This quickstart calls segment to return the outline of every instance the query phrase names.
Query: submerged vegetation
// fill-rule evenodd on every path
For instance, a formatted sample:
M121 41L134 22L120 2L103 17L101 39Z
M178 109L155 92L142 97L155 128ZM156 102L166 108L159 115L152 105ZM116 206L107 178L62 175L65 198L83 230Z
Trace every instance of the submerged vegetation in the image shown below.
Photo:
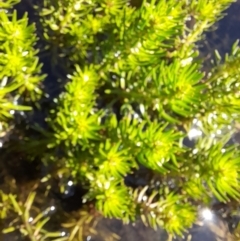
M0 79L1 83L0 122L1 133L0 190L0 228L3 238L9 235L19 236L21 240L41 241L46 240L81 240L97 234L95 228L100 218L115 218L127 223L141 219L143 223L155 229L162 228L171 236L182 235L201 218L201 210L207 208L216 212L226 208L225 218L229 220L238 214L238 203L240 196L240 151L237 143L233 137L238 130L240 110L240 67L240 49L236 40L229 55L221 56L217 51L208 72L204 71L204 59L199 56L199 42L215 23L221 19L233 0L144 0L140 1L118 0L49 0L40 1L0 0ZM109 240L117 239L116 234L109 234Z

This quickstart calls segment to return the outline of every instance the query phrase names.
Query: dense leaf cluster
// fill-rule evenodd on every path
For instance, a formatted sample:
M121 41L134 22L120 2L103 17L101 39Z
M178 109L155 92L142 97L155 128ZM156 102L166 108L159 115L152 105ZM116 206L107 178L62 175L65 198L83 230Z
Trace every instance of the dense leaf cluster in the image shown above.
M37 55L38 51L34 48L37 40L34 25L28 25L28 20L27 15L24 15L22 19L17 19L17 12L15 11L11 13L9 9L12 5L17 3L19 1L1 1L0 6L1 11L0 16L0 61L1 97L1 122L7 118L11 117L15 110L28 110L32 108L18 105L18 101L25 102L31 100L36 101L41 93L39 86L39 84L43 79L45 75L41 71L41 66L39 63Z
M0 77L2 81L1 116L10 117L9 111L26 109L11 102L13 97L36 101L41 93L39 82L45 78L38 60L38 52L35 48L38 35L44 45L39 53L48 53L53 67L61 68L67 75L59 77L65 84L64 91L55 99L46 119L48 128L40 131L40 140L32 140L26 136L25 150L46 143L45 149L35 151L45 164L61 163L76 183L81 183L87 191L83 198L86 205L93 204L95 212L110 218L119 218L126 222L133 221L140 217L145 224L155 228L162 227L172 234L181 234L194 223L198 216L198 206L210 206L213 199L223 202L239 200L239 176L240 168L239 147L228 142L235 131L240 112L239 73L240 50L236 41L231 52L222 59L216 51L216 63L208 74L202 71L203 62L199 57L198 42L206 31L223 16L223 12L234 0L193 0L189 1L169 0L144 0L137 4L133 1L121 0L45 0L33 6L39 18L38 28L28 22L27 15L17 20L16 11L11 12L10 7L15 2L9 1L0 4ZM128 185L126 179L133 175L136 180L143 169L142 178L148 181L146 185ZM79 226L74 226L71 240L79 230ZM186 138L194 143L194 148L185 144ZM13 196L8 196L17 209ZM194 21L194 26L189 28L189 21ZM27 229L28 235L32 232L41 232ZM0 214L5 215L5 210Z

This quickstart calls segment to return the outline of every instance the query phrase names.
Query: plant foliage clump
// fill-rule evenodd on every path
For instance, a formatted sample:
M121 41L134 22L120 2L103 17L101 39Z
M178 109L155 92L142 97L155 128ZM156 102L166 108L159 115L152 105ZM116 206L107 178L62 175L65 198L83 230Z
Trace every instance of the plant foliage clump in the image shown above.
M216 50L216 57L210 72L203 72L204 62L199 56L199 42L215 23L223 17L223 12L235 1L231 0L150 0L135 1L123 0L65 0L59 1L51 0L37 1L30 4L36 16L31 20L25 13L20 19L14 6L18 1L0 1L0 61L1 99L0 108L1 120L7 125L14 111L29 110L31 104L43 111L40 101L47 102L46 128L39 123L27 125L17 145L12 148L10 140L8 144L11 149L39 159L42 166L57 165L58 181L67 174L75 185L80 185L85 191L78 201L83 204L84 215L79 220L62 226L72 229L69 240L73 240L79 231L79 239L83 232L81 225L92 222L93 218L101 216L121 219L126 223L136 221L139 217L146 224L156 229L161 226L171 235L182 235L198 218L199 207L211 207L213 200L224 203L238 202L240 197L240 187L239 178L240 168L239 147L230 141L235 132L240 113L239 69L240 51L237 40L233 46L231 52L222 58ZM25 205L17 202L14 195L2 192L0 202L0 215L4 220L13 208L19 215L18 221L23 223L21 233L30 237L33 241L57 237L62 240L61 233L48 233L43 227L49 221L39 214L31 221L33 226L28 226L29 212L36 193L31 192ZM61 93L56 97L51 97L40 83L54 81L50 78L56 78ZM47 190L54 190L52 180L56 180L56 174L48 173L42 177L42 183L47 183ZM41 60L45 65L50 65L48 72L42 67ZM64 194L64 188L60 184L59 192ZM35 135L28 135L30 128ZM13 228L4 232L16 230L13 223ZM24 105L17 105L19 100Z

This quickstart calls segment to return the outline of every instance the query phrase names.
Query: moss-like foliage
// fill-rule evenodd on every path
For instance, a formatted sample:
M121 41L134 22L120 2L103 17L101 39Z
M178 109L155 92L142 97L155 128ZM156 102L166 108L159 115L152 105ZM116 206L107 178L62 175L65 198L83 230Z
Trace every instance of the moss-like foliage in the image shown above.
M216 52L215 64L208 73L202 71L204 63L199 56L198 43L206 32L220 19L233 0L147 0L139 1L117 0L50 0L21 2L8 0L0 3L0 120L7 131L11 124L13 135L2 150L4 175L15 178L15 187L5 187L0 194L0 215L3 220L12 219L10 227L4 229L3 234L16 230L33 241L42 240L79 240L86 235L85 226L93 233L94 220L104 217L122 219L126 224L139 218L153 228L163 227L170 235L181 235L199 218L199 207L211 207L213 200L228 204L233 210L240 197L240 152L236 145L230 141L237 128L240 112L239 68L240 52L237 41L232 48L232 52L223 58ZM78 204L78 214L61 210L55 215L64 217L63 226L65 231L59 231L60 227L47 227L50 217L44 217L44 211L30 213L31 208L35 209L35 196L63 200L67 192L66 185L79 187ZM10 167L9 160L21 156L15 162L17 167L24 160L35 161L41 170L31 186L29 197L22 196L17 189L19 182ZM29 4L34 17L28 18L28 14L18 17L20 4ZM19 123L16 112L31 110L32 106L34 111L26 113ZM47 86L53 83L60 94L54 96ZM46 208L47 215L56 209L55 205ZM40 122L36 113L42 113L45 123Z

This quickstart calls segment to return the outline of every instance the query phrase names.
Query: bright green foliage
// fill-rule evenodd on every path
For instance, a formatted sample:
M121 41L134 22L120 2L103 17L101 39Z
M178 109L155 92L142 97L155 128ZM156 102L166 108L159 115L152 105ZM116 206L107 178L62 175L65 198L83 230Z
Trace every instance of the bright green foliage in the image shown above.
M199 178L206 182L206 183L210 189L217 198L222 201L226 201L230 197L237 199L239 198L238 185L239 161L240 163L239 155L239 151L233 149L236 147L223 148L222 144L214 144L209 148L204 148L200 151L205 155L198 154L196 162L200 163L199 164L199 172L194 174ZM205 160L203 159L207 159L207 163Z
M198 42L209 28L223 16L223 12L234 0L144 0L139 2L138 7L134 7L134 1L120 0L45 0L35 8L40 18L40 29L28 24L26 15L20 20L16 20L16 11L11 14L0 12L0 77L7 86L3 88L2 101L5 101L5 95L16 89L19 96L28 93L33 101L41 92L37 85L44 78L34 45L37 39L33 32L37 31L45 45L43 51L48 51L52 61L52 67L62 68L67 74L60 81L67 81L64 91L54 101L54 106L48 114L47 121L49 129L42 131L49 152L38 154L44 161L50 156L56 163L61 162L77 183L81 183L88 191L84 197L85 202L94 204L95 212L109 218L119 218L127 223L140 217L144 223L154 228L163 227L171 234L180 235L193 224L197 217L197 205L209 205L214 197L220 201L239 200L240 185L239 180L240 167L239 150L228 142L240 117L239 74L240 50L237 42L233 45L232 52L223 59L216 53L216 62L209 74L202 71L203 63L199 57ZM144 169L143 177L148 181L148 185L139 185L131 187L125 183L126 176L140 172ZM69 226L73 228L70 240L81 232L80 221ZM12 105L3 105L1 114L7 116L8 110L19 108ZM183 141L188 136L196 142L193 148L186 146ZM194 27L188 27L189 20L194 21Z
M20 2L20 0L10 0L4 1L6 0L1 0L0 3L0 8L2 9L6 9L6 10L13 7L14 5Z
M95 69L91 66L81 70L79 66L76 66L76 71L73 76L68 76L71 82L66 85L66 93L64 93L60 96L58 113L56 118L54 122L55 136L58 141L64 141L67 146L71 145L75 146L76 144L87 145L91 139L93 140L99 138L96 132L99 128L98 121L101 113L94 111L93 106L95 99L94 95L94 91L98 84L98 76Z
M38 51L34 48L37 40L35 33L35 29L34 25L28 26L28 20L27 15L24 15L22 19L18 20L16 10L11 14L6 11L0 11L0 71L1 89L0 93L1 99L0 107L1 111L1 120L6 117L10 117L13 115L8 111L13 110L28 110L31 108L17 105L18 98L25 96L25 100L28 100L29 96L32 100L37 100L37 96L41 95L41 91L39 88L39 82L45 77L41 72L41 65L39 65L37 55L36 57ZM3 7L7 7L12 4L13 1L9 1L2 3L0 1L0 10L3 3ZM10 95L13 91L15 95Z
M158 195L162 195L162 193L156 191L151 194L149 198L146 199L145 193L149 187L144 187L139 194L137 190L133 195L138 203L138 205L141 213L141 217L143 221L146 225L150 224L155 229L160 226L162 226L166 229L171 233L180 234L185 231L184 227L192 226L190 225L195 221L196 209L188 204L184 204L182 196L174 194L168 191L167 192L166 198L159 198L159 200L154 202L154 198Z
M93 188L92 193L96 195L97 200L96 207L98 210L102 210L106 216L111 218L113 217L120 218L124 221L127 222L132 219L134 218L133 205L131 198L129 196L127 188L122 185L119 183L113 180L109 179L107 179L103 176L98 176L98 181L97 179L94 183L94 180L92 185L96 184Z
M224 132L224 128L238 118L238 96L232 94L238 79L230 81L229 75L235 76L238 71L236 63L239 51L236 44L232 54L225 62L221 62L208 76L201 72L202 61L197 60L198 54L196 43L201 37L203 32L222 17L222 11L233 1L143 1L140 8L133 8L125 1L70 1L53 4L47 11L48 1L44 2L45 7L42 11L46 40L51 44L57 35L60 42L58 51L64 54L65 50L69 49L68 56L69 61L77 65L63 94L57 100L57 111L49 121L55 133L49 148L63 143L66 148L66 154L70 155L67 165L76 177L81 179L90 189L86 197L89 201L96 199L96 208L108 217L117 217L127 221L135 218L138 214L152 226L162 225L171 233L179 234L194 221L196 209L190 207L189 198L208 203L213 194L222 201L229 197L238 198L239 185L238 178L238 160L236 151L233 147L222 155L222 145L211 143L209 149L201 148L196 155L181 143L183 138L197 120L202 123L198 127L207 136L217 131ZM171 192L151 210L150 215L138 209L133 197L129 196L130 189L123 182L123 177L141 164L161 179L174 179L175 189L180 188L184 199ZM121 120L111 111L115 103L120 103ZM185 22L194 17L196 23L193 29L188 29ZM99 100L106 103L104 111L98 107ZM225 68L226 75L218 73ZM182 199L182 204L176 202L177 198ZM160 207L164 209L162 213L158 213ZM193 160L195 162L193 170L191 167ZM100 34L107 35L101 39ZM232 62L235 67L229 68ZM169 209L164 207L165 203Z

